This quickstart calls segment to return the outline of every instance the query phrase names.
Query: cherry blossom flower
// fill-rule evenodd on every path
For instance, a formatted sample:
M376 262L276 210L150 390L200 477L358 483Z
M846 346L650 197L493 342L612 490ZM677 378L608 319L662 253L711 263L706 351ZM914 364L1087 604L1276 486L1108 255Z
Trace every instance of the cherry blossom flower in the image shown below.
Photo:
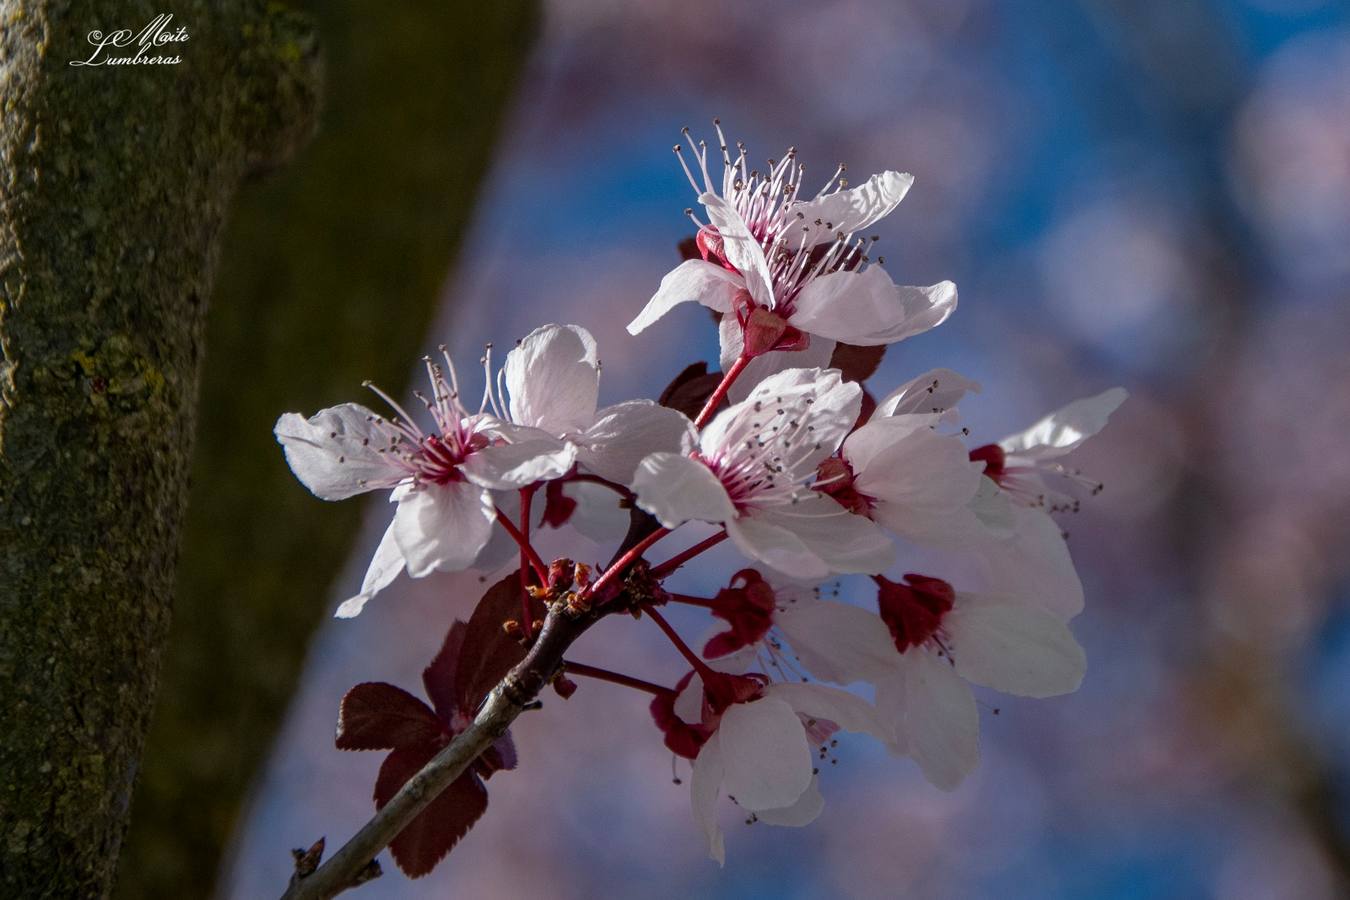
M651 454L640 463L633 485L638 505L671 529L690 519L724 524L731 539L744 554L792 578L820 580L837 573L872 573L885 569L895 550L884 533L867 518L853 515L833 499L808 488L819 464L836 450L858 416L862 390L855 384L844 382L837 370L791 369L765 379L744 400L719 414L699 435L697 451L690 455L666 452Z
M694 817L707 839L711 857L725 863L724 839L716 815L716 800L723 791L757 821L786 826L803 826L813 821L824 807L815 767L820 749L838 730L867 733L889 742L890 734L868 702L848 692L813 684L771 683L762 675L737 676L719 673L706 685L698 675L687 676L681 698L695 697L699 710L686 719L679 716L681 701L657 718L673 728L682 723L693 737L683 756L696 749L692 770L691 795Z
M723 159L723 177L719 192L708 169L707 145L699 141L696 159L700 181L680 154L680 162L709 218L706 224L694 217L702 260L688 260L667 275L645 308L628 326L629 333L638 334L680 303L695 301L724 315L720 332L722 369L773 353L744 374L750 385L787 366L825 366L837 340L863 346L894 343L942 324L956 306L956 288L948 281L927 287L897 286L867 252L870 240L854 236L893 211L914 181L910 175L889 171L870 177L864 184L849 189L842 165L820 191L811 198L801 197L804 169L793 148L763 173L750 169L744 144L733 159L718 123L717 132ZM782 355L809 351L807 356L784 359Z
M952 790L978 763L978 714L970 683L1015 695L1042 698L1076 691L1085 671L1085 655L1060 617L1014 595L958 593L944 580L908 574L902 584L878 577L879 623L889 630L897 653L890 666L870 673L877 686L877 711L896 739L893 750L911 755L934 786Z
M575 461L576 448L542 431L513 425L482 410L471 414L463 405L453 362L443 350L445 369L428 359L427 369L432 389L432 398L421 397L435 425L426 433L398 403L375 388L397 414L389 420L358 404L347 403L321 411L308 419L294 412L281 415L274 430L295 476L320 499L341 500L371 490L391 489L397 510L374 555L358 595L340 606L339 617L351 617L403 570L416 579L435 571L459 571L472 565L492 534L496 511L491 491L518 488L565 473Z

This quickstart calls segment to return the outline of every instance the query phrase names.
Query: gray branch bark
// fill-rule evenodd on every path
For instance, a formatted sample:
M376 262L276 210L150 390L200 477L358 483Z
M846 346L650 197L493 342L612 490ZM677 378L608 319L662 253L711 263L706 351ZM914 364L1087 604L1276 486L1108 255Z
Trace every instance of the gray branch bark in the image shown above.
M187 25L191 38L175 48L183 62L172 66L71 67L91 54L88 31L142 28L164 10L141 0L78 5L54 0L0 0L0 457L0 841L0 896L100 897L110 888L155 691L168 618L186 494L206 305L221 230L235 187L249 171L285 160L314 130L319 78L316 49L307 23L274 3L195 0L174 4L175 25Z

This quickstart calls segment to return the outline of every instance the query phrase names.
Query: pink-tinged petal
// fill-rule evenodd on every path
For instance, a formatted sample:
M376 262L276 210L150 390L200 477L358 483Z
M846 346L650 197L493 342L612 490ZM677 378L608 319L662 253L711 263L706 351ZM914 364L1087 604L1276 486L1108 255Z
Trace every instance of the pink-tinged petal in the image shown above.
M1055 696L1076 691L1085 673L1086 661L1084 652L1062 619L1050 613L1013 600L992 595L959 594L955 608L944 618L944 626L950 635L957 672L969 681L1010 694L1040 698Z
M632 486L639 507L655 516L665 528L674 528L689 520L698 520L716 523L735 519L736 511L722 484L703 463L678 453L655 453L647 457L639 464Z
M620 506L621 497L608 487L590 482L565 482L562 487L563 495L577 503L567 524L585 537L598 543L618 544L627 533L631 520L630 511Z
M793 312L788 319L790 324L809 333L860 346L889 344L926 331L942 323L955 310L957 299L955 284L946 281L928 287L896 286L880 267L874 265L860 272L840 271L821 276L811 281L796 298Z
M446 485L426 485L410 491L399 502L392 527L395 539L404 558L411 577L420 578L434 571L460 571L470 566L491 535L495 514L490 491L466 482L457 482Z
M810 786L793 805L778 809L757 811L755 815L758 821L770 825L792 827L801 827L811 824L824 809L824 799L819 789L819 777L813 777Z
M641 460L652 453L665 452L687 455L697 443L697 434L688 418L679 411L658 405L648 400L634 400L608 407L598 412L594 423L572 439L578 449L577 461L591 471L607 479L629 485Z
M373 428L374 413L363 406L349 403L323 410L307 419L296 413L286 413L279 418L274 428L276 439L283 446L286 459L296 477L319 498L330 501L344 499L369 490L392 487L407 474L391 463L390 454L380 451L389 449L389 438Z
M691 804L695 821L705 836L711 857L721 865L725 865L725 851L723 834L717 821L716 804L723 779L724 770L719 735L715 732L703 746L693 764L691 779Z
M789 210L808 231L807 241L811 244L835 240L837 232L848 234L865 229L892 212L906 195L915 180L911 174L887 171L872 176L861 185L832 193L820 198L793 205ZM794 229L790 234L794 247L802 238Z
M582 430L591 424L596 412L600 376L596 342L587 330L578 326L547 325L530 333L507 356L505 371L511 417L515 424L540 428L556 436Z
M887 569L894 559L894 546L884 532L868 519L850 513L831 498L816 495L785 506L751 510L727 525L729 536L742 552L790 578L819 581L837 574L875 574Z
M358 615L369 600L386 587L405 569L405 561L396 541L394 523L390 522L373 556L363 580L359 594L341 603L335 613L336 618L352 618Z
M815 684L801 683L779 683L767 689L766 696L784 701L802 717L833 722L844 731L869 734L883 741L892 739L892 732L873 706L861 697L846 691ZM888 674L895 667L897 656L892 645L891 660L885 670Z
M1011 537L983 542L975 552L990 592L1026 597L1044 609L1066 620L1082 611L1084 604L1083 588L1058 525L1045 511L1013 504L1009 508L1014 524Z
M796 658L811 674L822 680L843 684L871 678L893 665L897 654L895 645L884 622L875 614L854 605L829 601L804 600L780 608L774 615L774 625L787 639Z
M637 335L660 319L675 306L687 302L696 302L721 313L730 313L737 292L746 289L745 278L723 267L703 260L687 260L666 275L662 280L656 292L636 318L626 327L630 334Z
M706 209L711 223L716 229L722 241L723 251L727 259L743 276L746 288L757 305L773 308L772 283L764 253L759 243L753 237L740 215L732 205L714 193L703 193L699 199Z
M968 393L978 393L981 389L979 384L949 369L939 368L928 371L893 391L879 402L874 416L892 416L908 414L940 415L953 411L961 399Z
M722 753L724 789L743 808L750 811L781 808L793 805L808 788L812 777L813 761L803 724L793 709L785 702L767 696L751 702L733 704L724 712L717 731Z
M507 444L495 444L472 453L459 467L466 478L478 485L496 490L519 488L560 477L570 469L576 459L576 448L570 444L535 429L516 429L517 442Z
M836 345L835 341L813 334L806 349L798 351L771 351L755 357L743 370L730 389L728 396L732 403L744 400L759 383L773 375L791 368L828 368ZM741 353L743 345L741 326L734 316L724 316L719 324L720 362L722 372L729 370Z
M1098 395L1077 400L1049 414L1025 431L1001 440L998 445L1008 454L1039 460L1054 458L1068 453L1105 427L1111 414L1124 402L1128 395L1124 388L1114 387Z
M978 764L978 711L969 686L956 673L947 659L920 648L912 648L903 655L894 675L878 684L877 705L882 715L894 724L898 746L916 760L929 782L944 790L953 790Z

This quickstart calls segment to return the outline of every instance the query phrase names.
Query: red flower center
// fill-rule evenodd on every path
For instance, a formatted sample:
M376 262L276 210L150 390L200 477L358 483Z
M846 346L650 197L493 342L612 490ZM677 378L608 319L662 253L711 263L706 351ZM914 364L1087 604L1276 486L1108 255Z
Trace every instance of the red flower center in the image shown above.
M973 462L982 462L986 463L984 474L996 482L999 482L1005 470L1006 462L1006 452L996 444L988 444L969 451L969 459Z
M735 574L731 580L731 586L721 589L713 601L712 614L730 623L729 630L714 636L708 642L703 651L704 657L713 658L723 656L759 642L772 626L775 607L775 596L771 587L755 569L745 569Z
M946 581L917 574L906 574L903 585L880 576L873 577L879 588L877 597L880 616L888 627L898 650L903 653L910 647L925 643L940 630L943 617L954 607L955 591Z
M814 488L819 491L833 498L852 513L869 517L874 503L873 498L859 492L854 485L854 474L847 461L840 457L832 457L823 461L818 468Z

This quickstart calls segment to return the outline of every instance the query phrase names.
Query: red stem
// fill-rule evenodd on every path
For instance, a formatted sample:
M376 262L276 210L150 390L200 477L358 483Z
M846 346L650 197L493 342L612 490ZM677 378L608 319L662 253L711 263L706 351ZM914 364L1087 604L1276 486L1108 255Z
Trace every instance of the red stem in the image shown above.
M531 545L528 539L510 520L501 508L497 506L496 510L498 521L520 547L523 555L527 556L530 564L542 584L547 584L547 568Z
M647 606L642 609L663 631L696 672L704 679L705 684L716 675L707 664L693 652L664 617L655 608Z
M675 571L686 562L721 542L727 538L727 532L723 530L679 553L654 568L651 575L656 578L664 578Z
M691 595L672 593L667 593L666 597L669 601L711 609L715 607L715 600L711 598L696 597Z
M632 688L658 696L673 694L676 692L671 688L665 687L624 674L601 668L566 660L563 664L563 673L583 676Z
M520 557L521 605L521 620L523 631L527 638L533 636L533 616L528 588L529 582L530 559L525 549L530 543L529 539L531 524L531 502L535 489L534 485L520 489L521 530L524 541L522 545ZM541 583L547 583L545 578Z
M721 381L707 401L695 422L695 427L701 429L713 416L718 406L725 397L733 383L749 363L753 357L742 354L724 375Z
M641 556L654 543L670 533L670 529L662 527L639 542L622 555L615 563L608 567L598 580L586 590L585 596L594 595L602 587L619 575L629 565Z

